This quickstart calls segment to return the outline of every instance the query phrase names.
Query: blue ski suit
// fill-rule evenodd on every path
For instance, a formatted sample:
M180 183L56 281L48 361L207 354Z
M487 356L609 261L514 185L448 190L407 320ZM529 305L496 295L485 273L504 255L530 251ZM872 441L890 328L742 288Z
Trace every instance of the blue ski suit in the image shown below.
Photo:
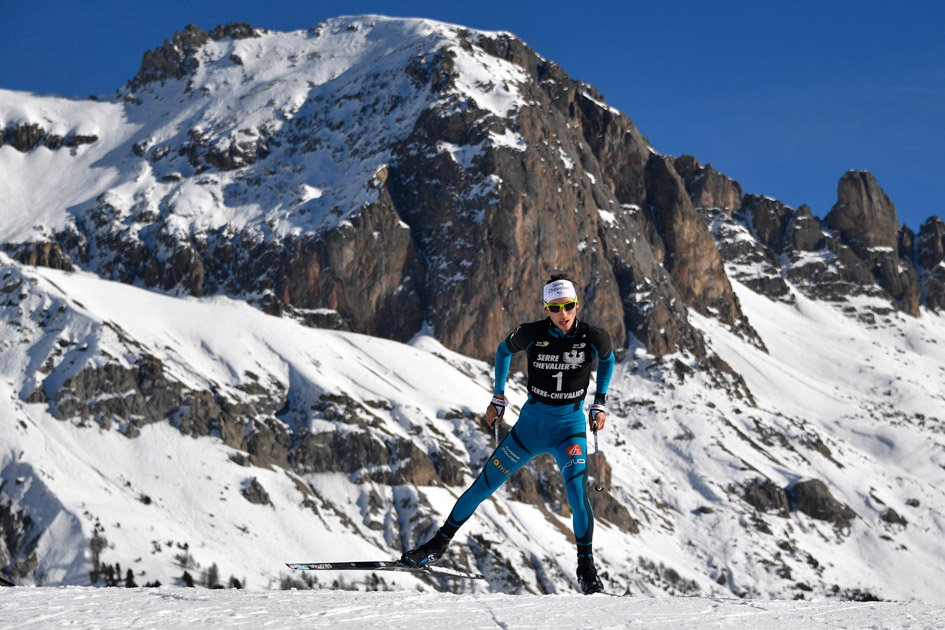
M586 427L583 407L594 359L598 362L595 401L604 402L615 363L609 334L603 329L578 321L566 336L547 318L543 320L521 325L499 344L496 355L494 394L503 394L513 353L524 350L528 358L528 398L515 425L491 455L478 477L458 500L441 531L449 537L471 516L481 502L488 498L515 472L539 453L549 453L554 457L561 472L572 513L573 529L579 553L591 553L594 521L592 509L585 490L588 470Z

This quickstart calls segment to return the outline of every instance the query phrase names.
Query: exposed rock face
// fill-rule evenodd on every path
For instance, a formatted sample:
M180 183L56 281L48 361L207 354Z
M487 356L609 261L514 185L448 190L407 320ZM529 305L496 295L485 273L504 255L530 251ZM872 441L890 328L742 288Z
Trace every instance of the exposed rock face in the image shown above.
M686 182L686 189L695 208L714 208L723 209L728 216L743 206L743 194L740 184L715 170L708 164L703 166L695 157L684 155L675 160L674 165L681 178Z
M773 483L769 478L758 478L744 486L744 497L747 502L758 510L763 513L772 511L776 512L777 516L785 518L789 517L791 508L790 501L787 491Z
M71 271L75 268L70 258L62 249L58 242L38 242L26 243L19 246L4 246L14 258L25 264L42 266L57 269Z
M743 226L762 249L758 251L735 227L715 218L712 231L732 276L755 290L775 299L791 300L784 278L809 297L841 303L856 295L877 298L866 307L845 307L849 313L869 322L895 308L916 316L924 294L926 303L934 308L940 302L941 284L934 270L925 270L923 266L936 259L935 220L928 221L927 236L916 237L907 227L899 227L895 208L870 173L850 171L841 178L838 188L838 202L822 223L806 205L794 210L771 198L746 195L741 208L731 218ZM889 307L880 305L881 300L891 303Z
M249 453L251 463L265 467L275 464L287 467L292 440L285 425L274 418L275 411L286 404L284 400L273 399L270 392L262 389L245 392L255 399L251 402L237 402L212 392L191 390L165 374L161 361L144 355L133 368L126 368L114 363L84 369L63 381L61 387L55 392L36 391L30 398L31 402L48 402L54 417L61 419L78 418L84 422L96 422L106 429L116 426L129 438L137 437L140 426L170 419L184 434L196 436L219 435L228 445ZM53 375L46 380L57 380L57 375Z
M848 171L838 182L838 201L825 219L825 224L839 232L844 241L850 245L860 258L865 258L871 248L888 248L898 253L897 237L899 230L899 223L895 207L879 186L874 177L869 172Z
M715 309L721 312L722 321L733 322L739 317L740 311L721 263L717 247L693 207L682 181L672 167L669 159L653 154L647 168L648 205L656 210L651 215L666 248L665 265L676 282L687 302L699 312L708 313L709 309Z
M9 126L0 133L0 146L7 144L21 152L26 152L31 150L37 146L46 134L45 130L36 123L21 125L15 127Z
M18 509L13 506L12 501L4 500L0 494L0 566L8 567L13 559L18 557L27 558L32 557L32 561L28 560L22 560L10 568L10 574L17 576L25 575L35 566L36 560L35 555L30 547L28 536L32 519L22 508ZM0 481L0 493L4 488L6 481Z
M740 217L752 230L757 240L768 249L777 254L783 253L785 246L785 237L790 235L792 231L788 227L795 215L794 211L781 202L771 198L753 195L746 195L741 210Z
M146 51L143 56L141 68L133 81L135 85L140 86L155 81L163 81L167 79L180 79L191 73L199 63L194 57L194 53L209 39L208 33L193 25L188 25L181 33L175 32L171 42L166 40L161 48Z
M927 270L933 269L940 264L945 257L945 221L934 215L922 224L918 237L917 248L918 252L917 261L920 266Z
M687 306L703 314L715 315L722 321L738 328L748 337L757 339L757 335L743 317L740 306L726 274L718 248L711 234L693 206L683 182L667 158L653 154L648 162L646 184L649 195L646 202L657 233L661 238L665 253L663 264L669 271Z
M528 139L525 151L490 144L490 133L499 133L507 123L492 120L491 114L467 107L461 120L436 108L422 117L392 163L389 181L392 198L413 233L427 266L424 293L426 320L433 323L437 336L448 345L484 358L494 354L495 338L522 321L540 317L540 288L554 269L563 269L572 274L584 297L585 316L610 331L618 348L627 345L620 291L612 265L599 241L610 226L602 222L598 207L614 208L613 196L584 176L584 167L600 172L592 154L585 157L586 167L579 166L577 157L570 173L560 157L561 148L546 146L547 139L556 137L569 152L576 151L582 137L571 128L578 126L568 107L563 113L544 90L529 85L528 99L537 103L520 111L518 132ZM466 170L447 153L432 150L440 141L462 146L484 145L481 156ZM574 100L579 86L562 77L554 83L555 88L571 87L558 101ZM503 183L483 199L468 192L498 179ZM451 65L445 59L443 72ZM631 223L628 230L639 230Z
M844 243L850 246L854 253L870 267L880 284L901 306L902 310L912 315L917 315L920 300L917 274L910 260L900 258L900 228L895 207L879 186L874 177L868 172L849 171L841 179L838 185L838 202L824 220L826 226L837 230Z
M840 528L848 528L852 519L856 518L856 514L852 509L836 500L832 495L824 482L817 479L812 479L807 481L799 482L788 488L787 492L794 506L801 512L813 518L830 522Z
M892 525L899 525L905 528L908 524L908 520L902 516L892 508L889 508L883 512L880 517L883 521Z
M265 261L274 255L278 256L277 268L285 275L276 279L273 289L282 304L302 309L329 309L339 314L345 330L368 331L379 336L408 341L423 325L423 304L419 298L425 273L424 263L410 232L401 222L389 196L385 192L376 204L367 207L347 225L343 225L323 233L317 238L308 237L289 242L281 249L267 247ZM254 278L249 274L241 275L241 290L250 291Z
M933 216L922 224L916 242L916 258L922 278L922 283L928 306L937 309L945 309L945 263L945 223L938 216Z
M784 234L784 246L795 252L795 257L799 252L816 251L821 248L825 241L821 223L818 218L813 216L810 207L803 205L791 215Z
M272 505L270 497L268 493L255 476L246 483L242 491L243 496L251 503L259 505Z
M42 127L36 123L28 123L19 125L0 128L0 148L6 144L23 153L29 152L38 146L42 145L51 150L57 150L63 148L74 148L84 144L92 144L98 140L98 136L73 133L69 133L65 137L49 133Z

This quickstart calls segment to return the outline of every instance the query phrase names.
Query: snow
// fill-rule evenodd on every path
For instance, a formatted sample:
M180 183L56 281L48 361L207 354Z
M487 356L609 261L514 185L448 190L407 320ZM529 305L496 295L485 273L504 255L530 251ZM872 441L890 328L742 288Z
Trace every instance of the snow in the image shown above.
M593 97L586 90L581 94L587 99L592 102L600 108L608 111L612 114L618 116L622 115L620 111L615 108L608 105L602 101Z
M155 589L103 589L65 587L0 590L0 630L47 627L94 628L99 630L196 627L209 628L299 627L361 630L367 627L382 630L449 627L455 630L478 629L486 627L579 629L592 628L670 628L738 630L802 630L876 628L887 630L937 630L945 625L945 608L919 603L758 601L694 598L641 598L569 595L540 596L456 595L445 593L357 592L324 590L312 591L251 592L163 587Z
M613 212L598 208L597 212L602 221L611 226L615 226L619 224L618 223L616 216Z

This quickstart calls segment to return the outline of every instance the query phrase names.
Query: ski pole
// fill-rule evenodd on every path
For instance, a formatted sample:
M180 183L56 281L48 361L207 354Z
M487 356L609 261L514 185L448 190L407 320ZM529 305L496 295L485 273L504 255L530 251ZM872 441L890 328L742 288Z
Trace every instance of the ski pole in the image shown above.
M597 483L594 489L598 492L603 492L603 487L601 483L600 473L599 454L596 417L592 423L592 431L594 436L595 458Z
M491 402L491 406L496 412L493 418L492 426L494 430L494 435L496 447L499 445L499 441L498 426L507 405L506 399L499 395L494 395Z

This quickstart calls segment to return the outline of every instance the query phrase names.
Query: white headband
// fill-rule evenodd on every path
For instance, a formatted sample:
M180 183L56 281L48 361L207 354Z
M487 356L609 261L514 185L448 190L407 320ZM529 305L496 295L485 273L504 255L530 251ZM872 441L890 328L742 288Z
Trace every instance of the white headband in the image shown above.
M549 302L558 298L578 298L573 283L567 280L557 280L544 286L543 293L544 301Z

